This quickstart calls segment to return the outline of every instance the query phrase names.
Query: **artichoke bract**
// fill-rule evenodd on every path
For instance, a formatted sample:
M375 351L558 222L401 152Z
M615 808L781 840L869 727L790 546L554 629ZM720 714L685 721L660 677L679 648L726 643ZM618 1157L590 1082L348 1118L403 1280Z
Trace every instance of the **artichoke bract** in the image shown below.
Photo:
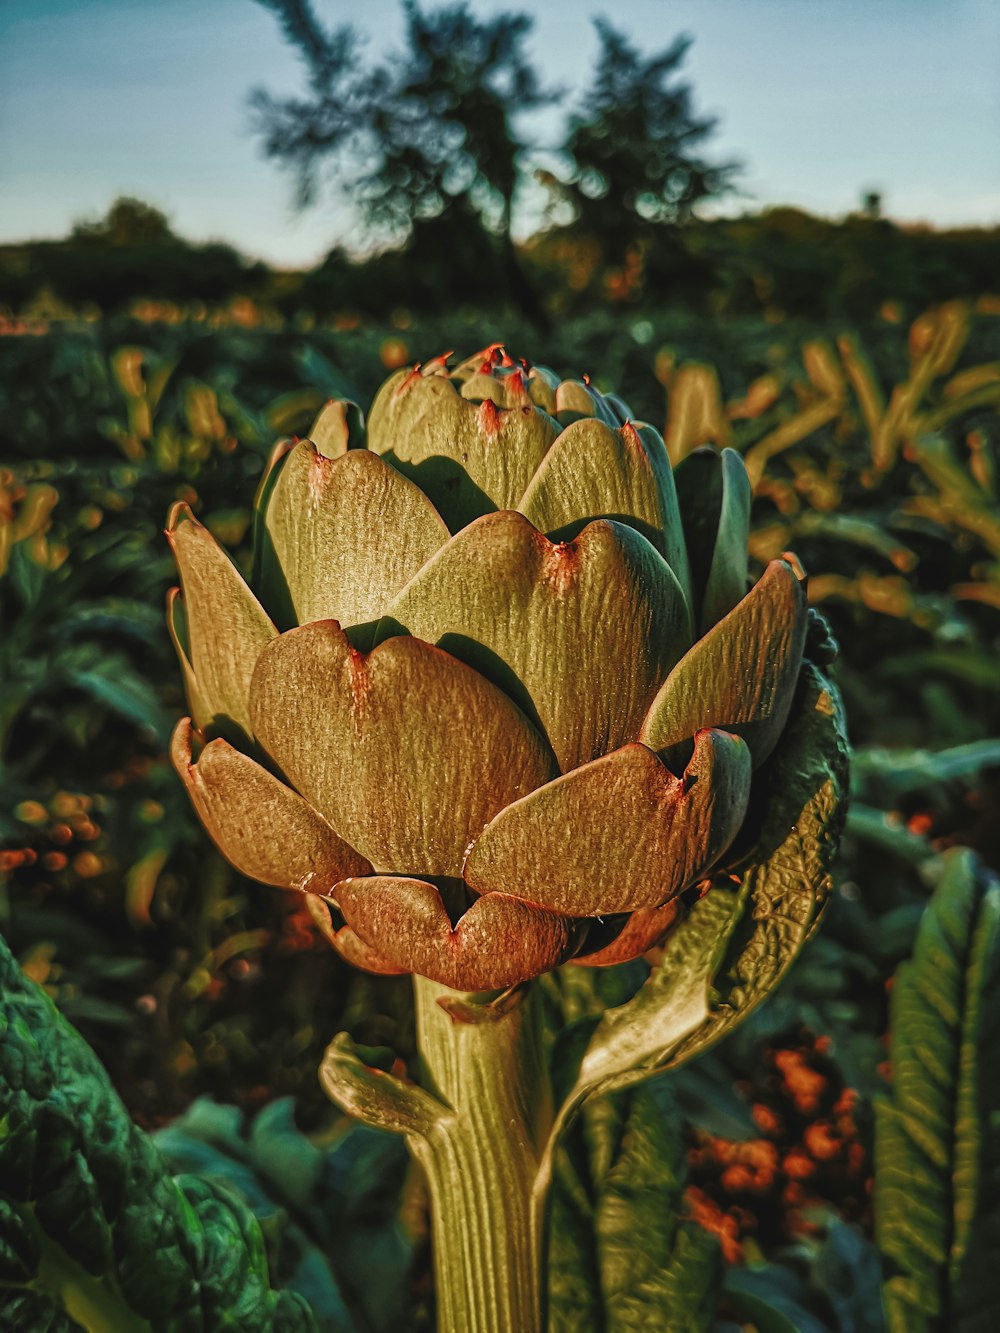
M808 616L803 574L793 556L772 561L750 587L746 554L751 489L739 454L698 450L672 471L661 436L616 398L512 359L497 346L450 369L446 356L394 374L374 398L365 429L351 404L328 403L307 440L278 444L258 491L251 584L184 504L174 507L167 531L182 577L167 606L193 716L177 725L171 753L197 812L223 854L240 872L268 884L303 890L339 913L337 929L320 907L328 936L344 958L375 972L414 972L464 992L508 987L568 961L604 966L643 954L665 935L707 874L724 865L767 782L754 779L786 727L803 656Z

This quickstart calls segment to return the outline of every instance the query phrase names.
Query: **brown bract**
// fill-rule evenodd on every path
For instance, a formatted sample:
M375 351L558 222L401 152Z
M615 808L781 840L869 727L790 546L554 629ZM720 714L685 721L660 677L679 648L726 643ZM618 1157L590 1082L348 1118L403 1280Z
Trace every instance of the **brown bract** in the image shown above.
M475 901L453 926L437 886L414 878L382 876L344 881L336 888L336 898L347 923L386 960L458 990L474 991L506 988L547 971L574 954L586 932L586 922L549 912L521 898L501 893L489 893Z
M572 958L595 967L625 961L659 942L679 917L682 892L723 861L758 793L752 774L774 747L787 721L802 658L807 613L801 573L792 561L775 561L747 591L746 534L749 489L738 454L709 452L686 459L679 492L661 438L615 398L489 349L449 372L446 357L392 376L374 402L363 448L353 405L328 404L308 441L278 446L258 491L253 586L185 507L174 510L169 530L184 589L170 598L168 616L193 714L175 733L172 756L202 822L231 864L254 879L311 893L318 927L347 961L375 972L415 971L461 991L509 987Z
M532 900L555 911L594 916L660 907L683 890L727 849L742 823L750 793L751 764L748 748L740 739L723 731L699 731L692 758L681 777L674 776L651 750L640 744L629 744L550 783L502 810L477 839L463 868L467 882L478 891L514 892L530 884Z

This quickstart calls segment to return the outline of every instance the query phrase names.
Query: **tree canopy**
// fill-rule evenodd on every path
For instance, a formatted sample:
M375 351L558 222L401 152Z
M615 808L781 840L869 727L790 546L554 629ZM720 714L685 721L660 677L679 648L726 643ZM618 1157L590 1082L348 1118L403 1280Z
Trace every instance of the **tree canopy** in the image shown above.
M594 22L601 45L593 77L577 110L570 115L563 152L570 168L563 189L574 209L578 226L613 248L615 239L649 231L653 226L684 221L698 202L728 190L736 165L712 163L700 151L716 129L715 119L695 115L691 85L677 80L692 39L681 35L666 49L647 57L604 18Z
M593 236L609 260L617 259L637 236L686 217L697 202L726 188L734 167L705 159L701 148L714 131L714 120L695 116L691 86L676 80L690 41L681 37L664 51L646 58L607 20L596 21L600 47L594 73L575 105L568 90L549 88L528 50L533 20L526 13L506 13L480 20L464 2L426 10L415 0L402 0L405 25L403 52L369 60L357 31L350 23L326 30L308 0L259 0L277 15L284 33L303 60L308 87L300 96L280 97L259 88L251 96L255 126L267 155L294 172L300 203L316 200L326 167L357 208L374 247L406 243L430 230L445 257L459 248L486 282L493 260L499 259L508 294L526 313L537 313L512 240L519 204L539 183L537 147L526 132L525 114L551 106L562 110L555 148L561 171L544 177L549 189L570 205L568 226Z
M384 240L403 239L415 223L454 210L475 218L484 229L500 234L508 230L525 144L513 123L514 116L547 104L556 96L544 88L524 49L533 22L526 14L503 15L480 22L460 3L426 13L415 0L402 0L406 26L403 56L370 63L363 60L361 39L350 24L325 32L307 0L260 0L279 15L285 33L305 61L311 93L305 98L276 98L262 88L254 91L251 101L266 153L295 171L300 201L311 202L316 194L321 166L331 161L338 180L349 187L367 222L375 224Z

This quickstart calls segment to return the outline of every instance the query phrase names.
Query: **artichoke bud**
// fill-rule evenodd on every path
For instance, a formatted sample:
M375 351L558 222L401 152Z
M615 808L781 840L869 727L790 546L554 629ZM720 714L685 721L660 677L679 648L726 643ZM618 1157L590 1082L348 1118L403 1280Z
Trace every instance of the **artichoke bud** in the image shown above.
M354 405L328 403L307 440L279 443L258 490L250 583L187 508L174 509L167 530L181 573L168 613L193 717L178 724L171 753L199 816L225 856L250 878L319 896L336 914L315 913L330 941L351 962L376 972L414 972L464 991L509 987L569 960L601 966L635 957L663 940L695 887L726 862L753 806L768 799L760 767L779 743L795 699L808 623L804 578L793 556L772 561L752 586L746 568L750 489L741 457L732 450L695 450L674 472L659 432L633 418L623 401L492 347L450 368L448 355L394 373L375 396L364 431Z

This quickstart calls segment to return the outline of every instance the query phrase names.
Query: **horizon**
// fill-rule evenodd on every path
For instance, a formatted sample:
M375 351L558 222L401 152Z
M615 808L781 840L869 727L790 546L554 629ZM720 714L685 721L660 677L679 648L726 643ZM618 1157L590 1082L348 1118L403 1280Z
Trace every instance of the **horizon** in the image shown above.
M337 244L313 261L293 262L274 262L264 257L246 252L225 237L219 236L194 239L175 228L172 218L166 217L167 224L174 238L195 247L219 244L230 247L245 261L262 264L275 274L293 274L307 271L322 264ZM860 215L860 207L839 215L826 215L781 202L765 204L736 213L716 214L710 216L698 215L692 219L695 225L717 221L737 221L758 219L769 213L787 210L801 213L815 220L835 226L843 225L851 217ZM936 224L923 221L902 221L880 212L878 220L887 222L904 235L929 234L943 235L970 232L994 233L1000 230L1000 221L977 223ZM64 234L53 236L31 236L8 239L0 237L0 249L64 243L71 239L72 224ZM404 248L405 241L398 245L388 244L364 254L345 252L350 263L361 266L380 255ZM143 203L150 202L129 196L118 196L101 213L74 219L74 223L94 224L103 221L114 204L121 201ZM519 239L518 245L527 244L546 233L544 228Z
M289 176L263 158L250 132L248 93L259 85L279 94L294 92L302 69L272 14L252 0L166 0L144 13L128 0L8 0L0 9L0 172L7 206L0 227L2 244L65 238L76 222L100 219L119 196L136 197L164 211L175 233L195 243L217 239L278 270L312 267L337 245L363 251L363 231L351 209L324 191L318 207L296 214ZM842 0L837 8L794 0L673 0L618 0L613 21L646 53L661 49L683 30L695 38L681 74L693 86L696 111L720 118L707 152L715 159L738 158L745 166L734 195L701 210L701 216L732 216L786 205L834 221L858 211L865 191L881 193L884 217L902 227L947 230L1000 225L1000 87L992 66L1000 41L1000 6L985 0ZM596 43L590 21L566 25L567 4L558 3L537 14L528 48L546 80L578 89L593 61ZM397 47L402 25L397 0L370 0L365 12L372 56ZM537 113L529 120L543 160L565 109ZM315 3L328 27L344 21L344 4ZM538 228L529 206L517 230L521 240ZM492 7L477 0L472 12L485 13Z

